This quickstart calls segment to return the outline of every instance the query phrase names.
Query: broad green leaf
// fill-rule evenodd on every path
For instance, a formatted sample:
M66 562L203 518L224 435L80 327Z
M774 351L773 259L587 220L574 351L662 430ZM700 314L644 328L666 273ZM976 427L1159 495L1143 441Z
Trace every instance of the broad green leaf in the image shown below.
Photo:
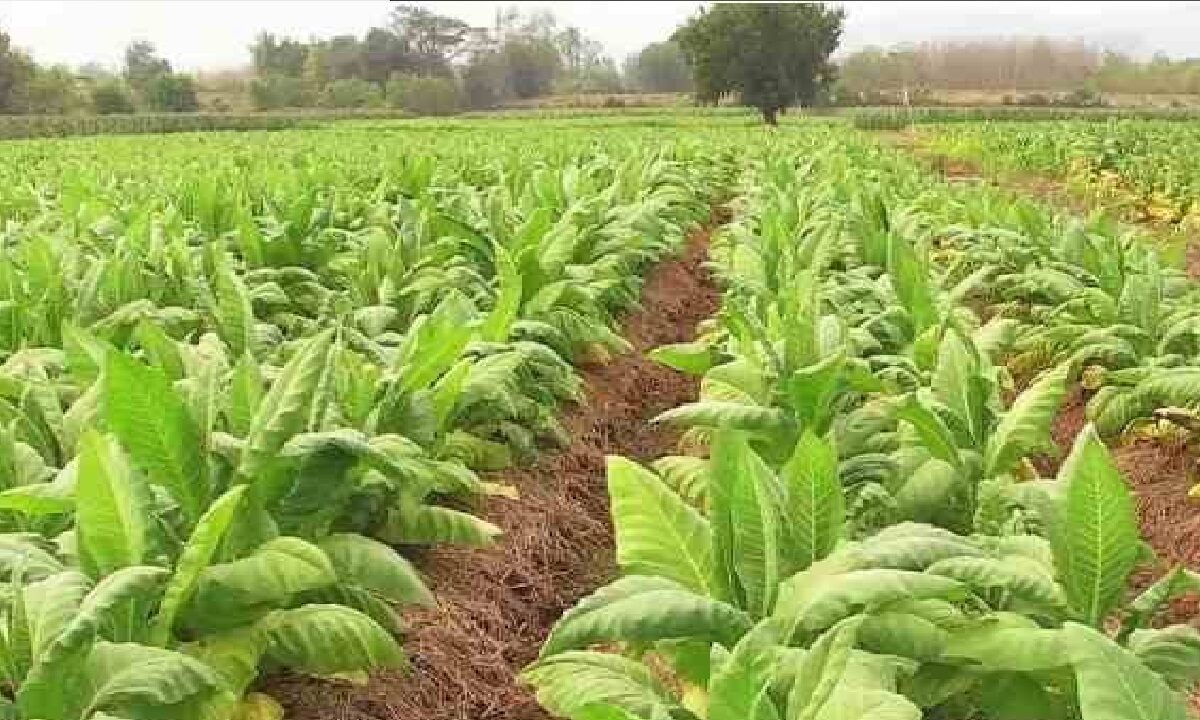
M330 585L337 581L336 571L321 549L297 537L280 537L263 544L248 557L226 563L211 565L204 569L186 613L187 626L209 629L222 629L240 624L261 610L277 607L302 592Z
M651 717L657 712L670 712L678 709L678 702L656 676L643 664L622 656L588 651L567 651L541 660L523 671L521 677L536 689L538 702L550 712L563 717L574 718L587 706L603 703L628 711L634 717Z
M264 473L287 441L294 435L302 431L334 343L334 330L327 330L307 341L288 362L259 405L250 424L237 473L239 480L263 488L256 491L257 498L266 504L277 498L285 488L263 487L260 482Z
M712 550L709 524L700 514L669 489L653 474L635 463L620 457L609 456L607 474L617 552L617 560L623 572L634 575L656 575L675 580L688 589L704 594L709 594L712 569Z
M217 674L199 661L181 653L156 647L127 643L98 642L87 659L85 681L93 691L83 717L96 710L106 710L122 714L128 709L152 707L165 709L193 700L219 696L224 692Z
M103 383L103 403L107 424L129 454L132 462L145 472L149 481L167 489L183 509L190 523L199 517L207 500L208 489L207 464L199 431L181 398L176 394L169 379L156 369L144 366L115 349L107 355Z
M909 423L915 430L931 456L957 468L961 466L961 461L953 435L939 416L920 403L915 395L909 394L895 409L896 417Z
M522 279L517 264L508 250L498 243L494 243L493 247L496 278L498 286L496 300L493 308L480 327L480 339L486 342L504 342L509 339L512 326L518 315L523 292Z
M408 665L403 652L394 638L367 616L350 608L336 605L306 605L295 609L273 611L257 623L256 629L265 643L267 656L280 665L301 672L323 675L387 668L401 668Z
M321 540L317 544L324 551L334 568L340 581L367 589L392 603L419 605L429 607L435 606L435 599L422 580L416 569L404 558L389 546L361 535L349 534L335 534Z
M250 295L243 281L229 266L228 261L218 262L211 280L212 289L210 310L214 318L220 338L228 345L233 356L239 356L252 349L254 318Z
M544 658L567 650L585 648L595 643L620 641L645 642L669 639L693 639L720 642L730 647L752 626L749 616L730 605L692 593L666 580L646 583L641 576L631 576L620 581L607 593L605 588L584 600L557 623L541 649Z
M210 506L196 524L176 564L175 570L165 592L157 614L151 623L151 642L164 647L168 644L177 614L190 600L200 580L201 575L209 566L245 495L245 486L238 486L225 493Z
M698 403L687 404L660 414L652 421L686 426L725 427L739 430L768 432L787 428L787 419L784 412L776 408L748 405L732 402L706 401Z
M841 538L845 517L843 491L838 474L838 457L831 440L819 437L809 429L803 433L789 461L783 468L780 475L787 495L785 531L787 542L786 550L791 570L802 570L831 553Z
M985 475L990 477L1010 471L1021 458L1054 445L1050 433L1053 421L1066 394L1069 375L1069 365L1061 365L1044 373L1019 395L1002 417L987 442L984 459Z
M798 573L781 584L777 606L774 615L789 631L788 638L798 631L819 632L854 614L903 600L938 599L954 601L964 599L968 594L966 587L952 579L910 571L883 569L858 570L830 575L817 568Z
M648 353L648 357L657 362L671 368L692 375L701 376L718 363L717 351L706 341L693 341L689 342L667 345L655 348Z
M713 446L709 500L713 537L713 550L719 559L713 566L714 574L720 573L724 577L717 579L717 589L727 584L737 605L757 617L768 615L773 607L779 579L782 556L782 492L774 473L751 449L742 433L723 427L717 433Z
M264 382L259 365L250 354L246 353L241 356L234 368L227 397L227 415L231 431L238 436L246 436L249 432L255 415L264 395Z
M1067 622L1062 629L1067 651L1074 667L1080 710L1086 720L1185 720L1190 717L1186 700L1170 688L1165 681L1130 653L1096 630L1080 624Z
M1068 666L1071 661L1064 636L1060 630L1031 627L1013 627L998 622L960 630L952 633L945 644L943 651L944 658L960 663L968 662L993 671L1037 672Z
M1052 535L1056 569L1071 606L1093 627L1099 627L1119 601L1128 578L1138 560L1139 549L1138 526L1133 501L1122 477L1109 452L1090 424L1080 432L1070 453L1060 470L1057 481L1067 487L1062 520L1056 523Z
M788 697L788 720L811 720L817 716L826 703L830 701L838 685L842 681L851 652L854 647L861 618L850 618L839 623L822 634L813 644L804 658Z
M75 493L76 509L76 535L82 563L94 577L101 577L123 567L141 564L146 554L149 530L145 490L140 485L143 481L129 465L117 444L95 431L89 431L82 437Z

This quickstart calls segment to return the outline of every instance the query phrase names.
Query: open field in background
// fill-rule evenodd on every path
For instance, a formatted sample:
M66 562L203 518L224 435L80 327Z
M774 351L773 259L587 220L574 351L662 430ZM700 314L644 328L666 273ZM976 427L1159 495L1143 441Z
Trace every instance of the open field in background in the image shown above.
M1193 501L1200 420L1200 287L1163 247L1156 225L1187 227L1194 219L1193 123L1146 120L933 123L907 131L903 148L842 118L788 114L771 130L744 108L534 108L487 117L420 119L296 117L297 126L240 132L18 140L0 144L0 573L0 708L18 720L419 717L423 720L732 720L786 718L1013 720L1183 720L1200 674L1200 516ZM1043 197L987 178L1016 170L1055 179L1069 197ZM972 162L970 174L947 171L954 158Z

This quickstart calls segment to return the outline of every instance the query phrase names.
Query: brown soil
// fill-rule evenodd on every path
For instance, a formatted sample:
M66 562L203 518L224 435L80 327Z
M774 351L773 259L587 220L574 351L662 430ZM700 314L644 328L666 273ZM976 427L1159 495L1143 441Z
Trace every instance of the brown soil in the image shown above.
M1200 502L1188 498L1187 492L1196 481L1192 474L1197 462L1195 454L1182 445L1170 445L1146 439L1134 439L1113 444L1114 460L1134 492L1142 536L1154 549L1160 560L1159 566L1139 569L1132 582L1134 588L1144 588L1173 566L1179 565L1200 571ZM1088 394L1077 386L1067 397L1055 420L1051 435L1060 452L1057 459L1041 458L1036 465L1045 476L1053 476L1086 423L1085 410ZM1175 600L1161 621L1200 623L1200 596L1189 594Z
M696 324L716 311L720 297L702 265L706 257L708 229L693 235L682 258L662 263L649 274L640 309L627 318L623 332L635 351L601 366L583 367L588 399L562 420L573 442L563 451L543 456L534 466L504 473L501 480L518 488L520 499L489 498L480 514L506 531L496 546L480 549L447 546L428 549L418 561L440 603L435 610L404 613L409 630L404 643L412 661L411 672L378 674L363 687L285 675L271 679L268 691L284 705L291 720L539 720L548 717L516 677L520 669L535 659L539 646L561 613L614 574L614 559L604 475L605 455L620 454L643 460L669 453L678 437L670 430L647 423L651 417L696 397L697 380L650 362L643 353L654 346L692 339Z

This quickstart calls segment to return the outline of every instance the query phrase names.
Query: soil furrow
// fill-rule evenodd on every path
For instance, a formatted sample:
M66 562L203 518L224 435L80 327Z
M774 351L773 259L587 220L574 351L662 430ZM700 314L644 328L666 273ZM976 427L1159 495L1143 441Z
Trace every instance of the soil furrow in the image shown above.
M648 424L649 418L696 397L697 380L651 362L644 353L655 346L692 339L696 324L716 312L720 295L703 268L711 226L693 234L682 257L662 263L649 273L639 309L626 317L623 335L635 349L604 364L581 368L587 391L584 403L566 413L563 424L572 441L567 448L541 457L534 465L506 472L498 479L519 489L520 499L488 498L480 514L506 531L496 546L481 549L445 546L428 549L417 560L440 604L435 610L404 613L409 628L404 644L412 659L411 672L376 675L364 687L288 676L272 678L268 691L285 705L288 719L303 720L538 720L548 717L515 675L534 658L549 629L565 609L613 575L615 568L604 471L605 455L620 454L643 460L671 452L678 436L670 430Z

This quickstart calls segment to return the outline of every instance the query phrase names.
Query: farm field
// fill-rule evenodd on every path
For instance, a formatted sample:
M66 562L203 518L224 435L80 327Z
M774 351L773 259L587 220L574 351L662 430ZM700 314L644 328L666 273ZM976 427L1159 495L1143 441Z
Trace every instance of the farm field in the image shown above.
M768 131L743 114L687 114L352 123L264 132L31 140L0 144L0 553L4 575L0 652L5 716L30 720L199 718L381 718L639 720L1186 718L1200 667L1195 595L1199 588L1191 440L1200 427L1200 291L1146 239L1101 218L1083 220L987 186L945 182L912 158L845 122L788 117ZM1097 185L1111 173L1190 208L1188 123L1121 120L1108 123L957 124L937 130L946 149L1031 168L1067 167Z
M1183 226L1192 232L1200 226L1200 207L1197 203L1200 167L1192 151L1200 140L1200 128L1193 122L1118 120L1095 122L1069 120L1054 122L963 124L940 126L926 134L931 149L949 156L974 160L993 170L1033 172L1061 178L1074 190L1133 220Z

